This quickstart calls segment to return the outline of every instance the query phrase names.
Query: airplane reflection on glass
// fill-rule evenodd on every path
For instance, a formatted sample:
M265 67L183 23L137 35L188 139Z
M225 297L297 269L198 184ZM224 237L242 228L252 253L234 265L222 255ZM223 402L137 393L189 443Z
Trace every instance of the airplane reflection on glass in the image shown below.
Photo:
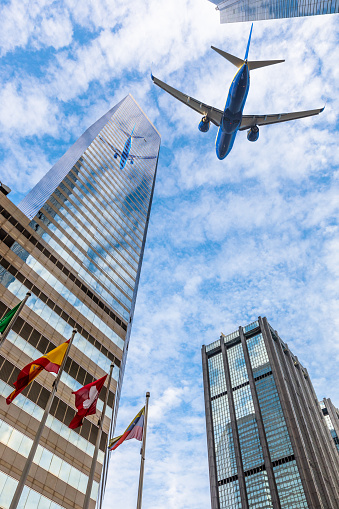
M215 108L205 104L173 88L152 75L151 76L154 83L177 99L203 115L198 127L201 132L207 132L210 127L210 122L219 127L216 139L216 152L218 159L222 160L229 154L232 148L238 131L248 130L247 137L249 141L253 142L258 140L259 136L259 126L283 122L316 115L323 111L324 108L298 112L263 115L243 115L243 111L249 90L250 82L250 70L283 62L285 60L253 61L248 60L248 56L253 26L252 24L247 46L244 60L236 57L212 46L213 49L238 68L238 70L231 84L228 95L224 111Z
M100 135L99 136L100 140L110 147L114 152L114 158L117 159L120 155L120 170L123 170L128 160L130 161L130 164L134 164L134 159L155 159L157 156L144 156L129 154L132 146L132 139L143 139L146 144L147 140L142 136L133 135L135 127L134 125L132 133L128 133L122 129L121 130L127 137L124 147L122 151L116 147L115 147Z

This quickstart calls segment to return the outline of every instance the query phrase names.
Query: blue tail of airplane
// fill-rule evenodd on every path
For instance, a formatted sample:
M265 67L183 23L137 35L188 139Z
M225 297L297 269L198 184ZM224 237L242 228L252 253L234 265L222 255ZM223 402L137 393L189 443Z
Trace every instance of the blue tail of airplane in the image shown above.
M246 61L248 58L249 49L250 45L252 32L253 28L253 23L252 23L250 32L248 41L245 55L244 60Z
M278 60L256 61L248 61L248 55L250 46L251 38L253 27L253 22L252 24L248 41L244 60L241 59L232 55L213 46L210 47L238 68L247 63L249 71L251 70L283 62L286 60Z

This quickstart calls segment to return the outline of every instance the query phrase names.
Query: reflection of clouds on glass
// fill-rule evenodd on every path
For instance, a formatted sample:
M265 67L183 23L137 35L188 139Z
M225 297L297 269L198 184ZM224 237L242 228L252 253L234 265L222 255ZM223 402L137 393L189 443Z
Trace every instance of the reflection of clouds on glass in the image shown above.
M221 353L208 359L209 372L210 384L211 395L212 397L225 391L226 391L226 383L225 379L223 362Z
M271 371L271 367L269 363L269 360L264 342L262 334L258 334L258 335L251 338L247 341L248 351L249 351L250 361L252 368L254 377L257 377L270 371Z
M214 436L215 443L218 480L225 478L236 473L236 466L234 448L232 434L232 430L230 422L230 416L227 395L225 395L211 401Z
M240 388L233 392L234 403L235 405L236 417L237 419L254 413L254 407L250 389L249 385Z
M238 344L233 347L227 350L227 354L229 366L232 387L235 387L249 380L248 378L245 360L241 344Z
M57 290L60 295L61 295L87 319L97 327L100 331L111 339L111 336L116 334L108 325L108 324L98 317L98 315L91 310L67 288L48 271L36 260L32 256L28 256L27 260L27 264L53 288ZM54 318L56 324L59 320L56 315Z
M268 480L267 471L262 471L245 478L246 490L247 490L249 505L251 507L256 507L260 499L260 509L272 509L273 507L270 491Z
M121 299L126 300L130 307L130 302L119 289L119 285L125 291L129 289L125 282L112 270L110 265L107 265L95 251L77 235L73 232L73 242L71 242L67 236L67 229L69 229L68 236L74 230L69 228L65 221L57 216L58 222L58 228L55 227L54 233L55 233L61 242L68 246L71 252L77 255L78 260L81 260L84 266L97 276L100 281ZM73 220L75 229L80 229L81 224ZM117 266L116 262L112 259L110 254L106 253L106 256ZM107 278L107 274L118 286L118 287L111 281ZM90 237L95 240L96 236L95 234ZM83 247L85 252L82 252L79 248ZM120 254L116 254L117 258L119 258ZM95 249L98 250L99 243ZM93 264L94 261L99 267Z

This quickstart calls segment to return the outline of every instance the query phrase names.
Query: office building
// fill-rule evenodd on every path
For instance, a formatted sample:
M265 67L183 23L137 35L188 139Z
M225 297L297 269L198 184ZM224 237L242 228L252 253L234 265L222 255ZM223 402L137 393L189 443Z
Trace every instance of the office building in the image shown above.
M221 335L220 340L202 348L202 355L210 484L212 509L335 509L339 507L338 491L339 483L339 459L316 397L307 371L265 319L260 319L228 335Z
M20 503L20 509L82 509L98 426L98 416L88 417L81 428L70 430L68 425L75 414L74 397L71 392L109 372L110 366L114 362L113 379L110 387L104 387L98 402L98 415L103 406L103 399L108 389L109 395L90 506L95 507L108 436L114 426L123 376L154 188L160 142L160 135L130 94L109 111L86 131L17 206L10 201L10 194L0 193L0 316L19 302L29 289L32 294L0 350L0 507L5 509L9 506L52 386L53 374L44 371L8 407L4 399L13 391L13 384L23 366L40 357L70 337L74 326L78 330L36 455Z
M336 448L339 455L339 411L333 404L331 400L325 398L320 402L320 406L322 410L326 424L329 430Z
M216 9L220 11L220 23L228 23L287 18L339 13L339 4L338 0L295 0L291 1L273 0L208 0L217 5Z

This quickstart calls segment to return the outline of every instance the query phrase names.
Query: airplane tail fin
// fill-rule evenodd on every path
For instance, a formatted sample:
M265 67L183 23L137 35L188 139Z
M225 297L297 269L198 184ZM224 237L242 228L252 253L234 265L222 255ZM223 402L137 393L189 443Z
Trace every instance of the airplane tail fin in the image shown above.
M247 61L251 39L252 32L253 28L253 22L252 24L248 41L244 60L241 59L232 55L213 46L210 47L214 50L234 65L239 69L243 64L247 63L249 70L253 70L259 68L280 63L286 60L278 60L256 61Z
M240 68L247 60L250 44L253 27L253 23L252 23L249 37L248 41L244 60L239 58L232 55L213 46L210 47L214 50L238 68Z
M248 41L245 55L244 60L246 61L248 58L249 49L250 45L252 32L253 28L253 22L251 26L251 27Z

